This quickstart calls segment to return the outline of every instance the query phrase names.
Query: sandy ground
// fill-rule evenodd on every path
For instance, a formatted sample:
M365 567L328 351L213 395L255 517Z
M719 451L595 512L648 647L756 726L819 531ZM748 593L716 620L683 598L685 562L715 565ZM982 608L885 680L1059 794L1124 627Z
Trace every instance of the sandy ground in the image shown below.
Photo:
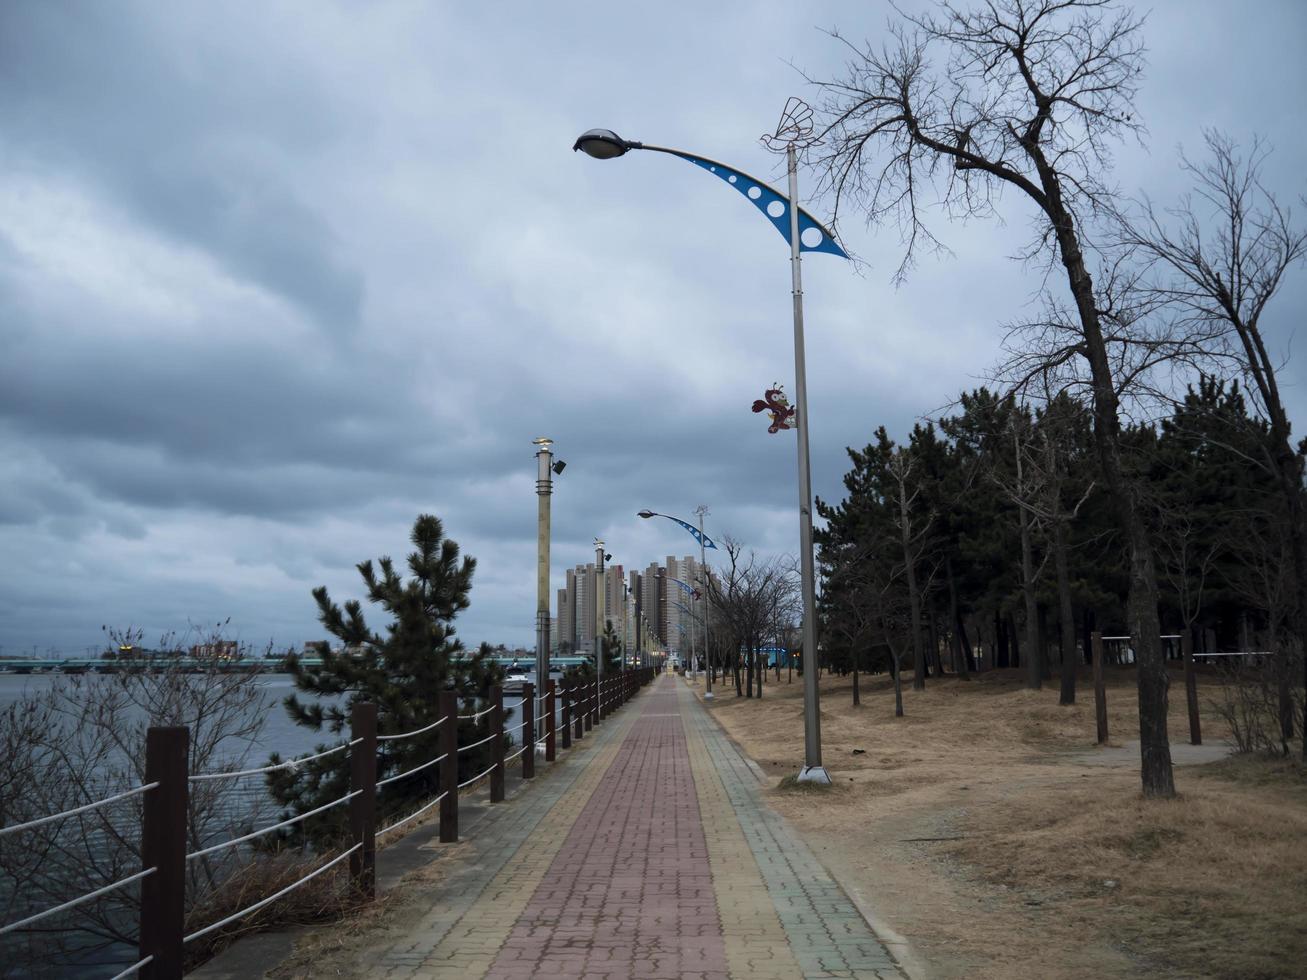
M801 678L768 683L762 701L738 698L719 681L713 712L731 735L774 779L769 799L796 827L847 890L912 944L918 963L915 979L1213 978L1251 980L1307 975L1307 780L1299 764L1227 756L1221 725L1204 704L1204 747L1190 747L1179 678L1173 679L1171 721L1178 799L1145 803L1139 789L1134 675L1125 669L1109 677L1110 745L1096 747L1091 687L1075 706L1059 707L1056 682L1037 692L1024 690L1016 672L989 672L970 681L930 681L926 692L905 691L905 718L895 719L888 680L862 678L862 706L851 706L851 678L822 677L823 759L837 785L823 792L778 785L803 763Z

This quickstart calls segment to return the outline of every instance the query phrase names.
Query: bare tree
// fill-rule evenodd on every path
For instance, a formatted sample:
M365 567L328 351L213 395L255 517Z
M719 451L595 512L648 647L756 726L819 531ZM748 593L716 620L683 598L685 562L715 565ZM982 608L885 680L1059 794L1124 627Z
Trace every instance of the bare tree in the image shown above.
M1256 139L1245 157L1231 138L1210 130L1205 135L1209 159L1198 164L1182 156L1182 167L1194 181L1194 192L1168 211L1160 211L1149 201L1140 202L1137 215L1123 217L1124 241L1151 259L1162 275L1153 288L1156 295L1194 323L1218 325L1222 352L1235 362L1255 397L1254 403L1271 427L1264 455L1254 461L1277 481L1288 517L1288 542L1295 583L1291 604L1291 634L1299 650L1307 643L1307 525L1303 497L1303 456L1292 446L1290 421L1281 396L1278 373L1282 366L1267 345L1262 328L1262 316L1291 268L1307 257L1307 229L1294 225L1292 211L1262 184L1261 169L1269 151ZM1286 647L1281 653L1284 684L1279 695L1282 737L1286 746L1293 733L1294 720L1286 664L1291 651ZM1307 714L1303 715L1303 753L1307 759ZM1307 692L1307 671L1302 680Z
M727 558L717 575L706 580L711 607L730 640L737 696L746 695L741 679L740 650L746 651L747 696L753 698L755 689L761 697L761 681L757 659L758 653L774 622L777 609L789 610L795 600L796 584L792 562L783 558L761 559L752 551L746 555L740 542L727 535L722 542Z
M861 206L871 221L898 220L907 245L900 276L909 269L917 248L940 244L924 223L923 195L929 184L939 186L948 212L961 217L993 215L1002 190L1016 191L1034 206L1034 255L1043 254L1060 263L1074 308L1070 319L1078 333L1064 357L1083 359L1090 374L1098 463L1130 552L1129 624L1138 652L1142 785L1146 797L1172 797L1174 785L1166 723L1168 681L1160 638L1154 558L1148 531L1121 459L1119 396L1104 331L1103 305L1086 261L1088 226L1107 212L1111 191L1101 177L1110 171L1112 142L1140 132L1133 103L1143 62L1142 19L1103 0L989 0L973 12L943 3L937 13L904 19L892 28L893 41L883 49L850 46L852 55L844 78L823 83L826 142L813 151L838 214L852 203ZM935 66L931 56L942 47L946 61Z
M821 597L829 612L825 626L848 644L852 662L852 705L860 706L860 670L863 651L879 621L879 613L868 591L875 585L872 581L875 564L871 549L864 545L850 544L841 549L844 553L836 555L834 548L823 549L822 562L826 568L825 583Z
M895 495L893 502L898 512L895 522L899 530L905 576L909 600L914 672L913 690L925 690L926 661L922 635L922 591L919 584L917 572L934 518L933 514L919 514L915 505L921 491L920 486L914 486L915 459L907 447L895 447L888 460L888 469L892 486L889 492Z
M147 727L185 725L190 729L188 772L238 771L248 761L270 706L255 670L228 673L223 655L202 654L200 667L179 665L182 643L169 635L159 645L168 655L109 675L65 675L47 692L18 701L0 716L0 744L6 760L0 780L0 808L6 825L63 812L145 783L143 746ZM140 870L140 796L0 839L0 906L7 920L61 903ZM0 953L51 966L114 944L134 945L139 901L129 888L81 906L76 933L43 923L7 939ZM261 782L224 779L192 783L188 798L188 850L197 850L251 828L251 823L276 811ZM187 914L189 923L238 867L251 859L249 849L234 848L187 863ZM139 647L140 631L110 632L115 646ZM212 650L220 647L221 627L200 644Z
M1026 609L1027 643L1032 655L1027 657L1027 687L1038 690L1042 685L1043 652L1039 635L1036 596L1036 584L1050 558L1054 561L1059 599L1060 641L1062 652L1060 704L1074 704L1076 670L1074 629L1068 565L1070 528L1095 485L1091 481L1075 504L1069 506L1063 499L1069 482L1071 431L1076 416L1075 405L1064 393L1056 396L1045 390L1046 405L1033 421L1022 412L1012 414L1014 468L1010 477L994 471L990 476L1019 511L1022 558L1022 580ZM1044 539L1044 553L1037 569L1033 557L1033 538L1037 532Z
M1027 634L1026 685L1029 690L1042 689L1042 661L1038 623L1036 583L1047 560L1046 556L1037 569L1034 560L1034 537L1042 529L1044 515L1039 505L1047 497L1047 481L1037 467L1032 467L1027 460L1036 438L1033 425L1025 407L1021 406L1009 416L1013 449L1013 468L1010 474L1001 473L997 467L991 469L989 476L1016 509L1021 553L1021 578Z

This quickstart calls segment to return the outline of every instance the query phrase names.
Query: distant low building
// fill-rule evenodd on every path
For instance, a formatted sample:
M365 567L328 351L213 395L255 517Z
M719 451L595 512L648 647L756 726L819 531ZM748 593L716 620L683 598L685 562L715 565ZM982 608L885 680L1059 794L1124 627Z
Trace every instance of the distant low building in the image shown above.
M233 640L220 640L192 645L190 649L190 657L197 659L234 660L240 658L239 643Z

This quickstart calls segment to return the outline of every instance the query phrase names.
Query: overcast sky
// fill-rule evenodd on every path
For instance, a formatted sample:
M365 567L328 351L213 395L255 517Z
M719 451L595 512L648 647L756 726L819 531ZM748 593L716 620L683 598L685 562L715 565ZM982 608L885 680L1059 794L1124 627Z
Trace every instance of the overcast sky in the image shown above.
M706 502L709 534L730 534L763 553L798 551L794 436L769 434L749 405L775 379L793 391L788 246L752 207L696 167L653 153L601 164L569 149L577 133L592 126L722 159L759 176L777 178L776 160L759 145L789 95L809 95L794 65L817 77L837 74L844 53L820 28L876 39L891 11L886 3L112 3L5 0L0 10L0 637L3 655L50 647L77 655L101 644L101 624L142 626L151 644L162 631L231 618L231 633L256 645L322 638L309 590L324 583L338 599L361 596L356 561L403 553L414 516L434 512L479 567L460 633L468 642L532 643L536 501L532 437L549 435L569 465L554 494L553 576L591 557L594 535L628 568L692 550L694 541L670 523L635 519L642 506L687 517ZM896 234L845 220L840 231L865 266L815 254L804 262L815 491L839 499L847 445L863 446L881 422L896 436L982 377L995 358L1001 324L1021 315L1038 283L1011 256L1027 231L1025 205L1006 199L1005 222L940 228L954 255L925 261L902 287L889 282L900 254ZM1121 148L1116 180L1169 201L1182 189L1175 147L1199 150L1204 125L1271 140L1270 186L1291 202L1304 192L1307 3L1158 0L1147 23L1149 66L1139 101L1149 146ZM1302 269L1267 316L1277 346L1287 354L1307 296ZM1307 407L1301 356L1284 368L1299 429Z

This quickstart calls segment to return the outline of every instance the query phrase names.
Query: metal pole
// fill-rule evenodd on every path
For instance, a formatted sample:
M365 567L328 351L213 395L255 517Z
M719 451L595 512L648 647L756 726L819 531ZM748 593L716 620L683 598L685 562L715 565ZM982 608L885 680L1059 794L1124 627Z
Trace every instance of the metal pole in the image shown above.
M636 658L641 668L647 667L647 649L643 642L642 576L636 571L635 576L638 584L633 598L634 610L634 622L633 635L636 648Z
M620 671L624 676L627 670L630 651L626 647L628 617L627 616L627 607L629 599L628 584L623 580L623 590L621 620L621 641L622 645Z
M537 631L535 677L537 687L542 687L549 675L549 623L550 503L552 488L552 441L546 437L541 437L533 441L539 446L536 456L538 464L537 490L538 500L538 556L537 579Z
M701 557L700 567L701 599L704 603L701 612L704 641L704 649L706 673L706 685L704 700L715 700L712 688L712 681L713 675L709 642L708 621L708 592L705 548L703 536L703 519L708 511L707 506L701 505L695 509L699 520L699 538Z
M831 783L831 778L822 764L817 667L818 662L815 605L815 574L813 544L809 438L810 420L807 401L798 209L799 205L796 151L791 143L787 148L795 360L797 431L803 615L805 763L798 776L799 782Z
M597 694L602 695L603 669L603 644L605 592L604 573L604 541L595 538L596 553L595 566L596 570L595 579L596 584L595 601L596 621L595 646L596 662ZM602 700L597 706L596 720L603 720Z

